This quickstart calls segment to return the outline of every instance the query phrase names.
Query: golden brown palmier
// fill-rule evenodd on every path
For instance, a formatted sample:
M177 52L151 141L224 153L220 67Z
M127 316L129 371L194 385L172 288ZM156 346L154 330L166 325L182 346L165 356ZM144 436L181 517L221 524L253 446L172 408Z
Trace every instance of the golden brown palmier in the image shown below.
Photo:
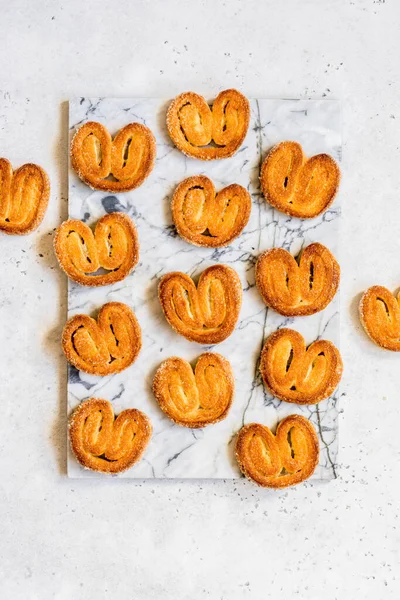
M246 189L237 184L229 185L216 194L214 184L208 177L200 175L187 178L179 184L175 191L171 204L173 220L179 235L185 240L197 246L216 247L226 246L241 233L248 222L251 210L251 198Z
M108 285L123 280L137 264L139 257L139 243L136 228L129 216L120 212L104 215L97 223L94 233L86 224L79 220L70 219L61 224L56 231L54 242L55 252L61 268L73 280L82 285L91 286L99 286ZM95 274L100 268L108 270L108 273Z
M10 162L4 158L0 158L0 230L8 234L16 234L21 235L30 233L37 228L42 221L48 204L50 193L50 184L46 172L38 165L29 163L23 165L14 172Z
M304 316L314 314L322 310L331 302L337 291L340 279L340 267L332 253L320 243L312 243L304 249L296 261L288 251L280 248L273 248L262 253L259 257L256 264L256 285L265 303L280 314L286 316Z
M393 351L400 351L400 294L396 297L386 288L382 286L373 286L366 291L361 298L359 310L361 322L366 332L372 341L382 348Z
M178 357L170 357L161 364L156 373L153 382L153 392L161 408L168 417L179 425L191 428L201 428L219 422L226 417L232 403L234 392L234 377L230 363L221 354L206 352L199 357L194 372L190 364L185 360Z
M94 189L112 192L122 192L129 191L141 185L153 169L156 153L156 144L154 136L148 127L139 123L131 123L122 128L113 139L106 127L97 122L87 122L79 128L72 139L71 148L71 154L72 166L82 181Z
M236 445L236 457L240 468L245 476L260 486L274 488L283 488L295 485L309 478L314 472L319 460L319 444L317 435L314 427L307 419L299 415L292 415L287 417L280 422L274 435L268 427L258 423L253 423L243 426L238 435Z
M264 383L274 396L286 402L301 404L315 404L329 397L339 384L342 374L343 366L341 356L338 350L332 342L325 340L316 340L307 349L303 336L295 330L283 328L273 333L267 340L261 354L260 370Z
M204 160L222 159L230 157L239 149L245 138L249 126L250 114L250 107L248 99L235 89L228 89L220 93L214 101L211 110L204 97L192 92L182 93L173 100L167 112L167 126L170 137L179 150L188 156Z
M62 338L62 347L67 360L79 370L95 375L104 376L120 372L127 368L136 360L142 345L140 326L133 312L127 305L117 302L109 302L101 307L96 320L84 314L78 314L69 319L64 328Z
M304 154L301 146L298 142L286 141L277 145L269 152L262 165L260 178L262 191L267 201L278 210L294 217L305 218L313 218L324 212L332 203L338 191L340 180L340 171L338 165L332 157L326 154L319 154L307 159Z
M233 269L225 265L216 265L208 268L201 274L197 287L189 276L181 272L168 273L161 278L159 286L159 299L166 318L175 331L189 340L203 344L215 344L221 342L231 335L235 327L240 311L242 295L242 289L239 277Z
M149 418L142 412L136 409L127 409L123 411L115 418L112 404L107 400L92 398L81 403L74 411L69 420L69 434L72 451L80 464L84 467L94 471L112 474L120 473L128 469L140 460L151 438L152 428Z

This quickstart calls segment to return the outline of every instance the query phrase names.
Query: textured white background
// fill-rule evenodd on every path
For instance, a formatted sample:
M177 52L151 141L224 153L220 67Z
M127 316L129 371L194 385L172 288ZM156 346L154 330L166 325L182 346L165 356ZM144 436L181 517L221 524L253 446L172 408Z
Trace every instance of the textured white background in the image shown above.
M1 237L0 336L1 381L0 460L0 596L6 600L188 599L235 600L251 598L322 600L398 600L400 594L399 555L399 492L400 458L398 439L400 356L380 351L366 339L359 326L356 308L361 290L378 282L396 290L400 283L398 224L400 220L400 82L399 37L400 3L396 0L268 0L115 2L71 0L67 3L1 0L0 28L0 149L16 166L29 159L45 166L53 183L50 207L39 231L26 238ZM344 161L342 239L342 325L341 344L345 365L340 433L341 447L339 479L327 484L307 484L288 491L264 491L244 482L148 482L88 480L74 481L66 479L65 365L59 347L60 332L66 316L66 281L57 268L52 249L52 229L67 215L66 107L60 103L75 95L172 96L190 87L209 96L228 86L239 86L249 97L342 97L344 110Z

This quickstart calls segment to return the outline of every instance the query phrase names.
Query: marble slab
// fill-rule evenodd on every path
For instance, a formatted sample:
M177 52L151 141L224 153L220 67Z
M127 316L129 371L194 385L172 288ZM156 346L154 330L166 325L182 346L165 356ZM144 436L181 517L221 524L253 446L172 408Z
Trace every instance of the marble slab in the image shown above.
M126 124L135 121L146 124L154 133L157 143L157 160L153 172L141 187L131 192L117 195L92 190L82 183L71 168L69 174L69 215L91 225L106 213L119 210L128 213L137 225L140 242L140 260L134 272L123 281L112 286L89 289L70 282L68 294L69 316L82 312L92 314L107 301L123 301L133 308L142 327L143 348L136 362L124 372L103 378L87 375L69 366L68 413L84 399L94 396L111 400L116 414L128 407L138 407L150 417L154 430L152 440L141 462L118 477L127 478L240 478L233 451L235 435L243 424L257 421L274 428L279 420L294 412L302 414L311 420L317 429L321 445L320 463L312 479L329 480L335 477L338 445L338 390L332 397L316 406L298 406L278 401L265 390L258 370L260 351L267 336L279 327L290 326L302 333L309 344L317 338L329 339L339 346L339 294L325 310L311 317L285 318L265 307L255 287L254 266L259 252L274 246L283 247L296 255L303 246L315 241L323 242L337 257L340 208L340 193L330 209L321 217L307 221L291 218L275 210L267 204L260 193L259 172L265 154L275 143L288 139L299 140L308 155L325 151L341 161L341 113L338 101L328 101L251 99L251 123L244 144L234 157L222 161L204 162L186 157L173 146L166 132L165 115L169 100L153 99L77 98L70 101L70 135L80 125L89 120L97 120L106 125L112 134ZM236 330L226 341L212 348L224 355L231 363L236 377L236 396L229 415L223 422L200 430L192 430L176 426L160 411L151 391L152 378L161 361L173 354L194 362L206 347L188 341L176 334L165 321L157 296L157 287L160 276L172 270L181 270L196 278L206 267L218 262L228 264L238 271L244 289L242 309ZM248 189L252 197L252 211L249 223L240 237L225 249L207 249L191 246L178 237L172 223L170 202L175 186L187 176L204 173L213 180L217 190L231 183L239 183ZM81 469L69 449L68 471L69 477L108 477Z

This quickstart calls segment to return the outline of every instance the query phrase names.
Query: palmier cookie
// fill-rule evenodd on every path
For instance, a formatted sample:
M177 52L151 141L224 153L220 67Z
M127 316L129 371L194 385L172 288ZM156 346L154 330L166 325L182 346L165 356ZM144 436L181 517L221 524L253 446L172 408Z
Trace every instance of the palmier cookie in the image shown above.
M153 392L161 408L170 419L179 425L191 428L201 428L219 422L226 417L231 406L234 394L234 377L230 363L221 354L206 352L199 357L194 372L190 364L185 360L178 357L172 357L165 360L158 369L153 380Z
M232 156L239 149L245 138L249 126L250 114L250 106L247 98L235 89L228 89L220 93L214 101L211 110L204 97L192 92L182 93L173 100L167 112L167 127L171 139L178 149L188 156L203 160L223 159Z
M280 211L294 217L305 218L313 218L323 213L332 203L338 191L340 179L340 171L338 165L332 157L326 154L319 154L307 159L304 154L301 145L296 142L286 141L277 145L269 152L262 165L260 178L262 191L267 201L274 207Z
M42 221L48 204L50 193L50 184L46 172L38 165L29 163L21 166L14 173L10 162L4 158L0 158L0 230L8 234L16 234L21 235L30 233L37 228Z
M127 368L136 360L142 345L140 326L133 312L127 305L117 302L109 302L101 307L96 320L84 314L78 314L69 319L64 328L62 338L62 347L67 360L79 370L94 375L104 376L120 372Z
M104 215L97 223L94 233L86 224L79 220L70 219L61 224L57 229L54 240L55 252L60 266L69 278L82 285L91 286L99 286L108 285L123 280L137 264L139 257L139 243L136 228L129 216L120 212ZM107 273L95 274L101 268L108 271Z
M303 250L297 260L286 250L279 248L273 248L262 253L259 257L256 264L256 285L265 303L280 314L289 317L312 315L322 310L331 302L337 291L340 279L340 267L332 253L320 243L312 243Z
M180 272L168 273L161 278L159 286L159 298L165 317L175 331L189 340L203 344L215 344L221 342L231 335L235 327L240 311L242 295L242 289L239 277L233 269L225 265L216 265L208 268L200 275L197 287L189 276Z
M396 298L387 288L380 286L373 286L364 293L361 299L359 308L360 320L366 332L372 341L379 346L387 350L396 351L400 351L400 294Z
M136 409L127 409L123 411L115 418L112 405L108 400L92 398L81 403L74 411L69 420L69 434L72 451L80 464L87 469L99 472L114 474L127 470L140 460L151 438L152 428L149 418L142 412Z
M72 139L71 148L71 156L72 166L82 181L94 189L111 192L124 192L129 191L141 185L153 169L156 153L156 144L154 136L148 127L139 123L131 123L122 128L112 140L110 133L100 122L87 122L79 128Z
M303 336L295 330L283 328L275 332L267 339L261 354L260 370L265 385L275 397L287 402L301 404L315 404L329 397L339 384L342 374L343 366L341 356L338 350L332 342L325 340L314 341L307 349Z
M215 247L226 246L240 234L248 222L251 210L251 198L246 189L237 184L229 185L216 194L213 183L208 177L200 175L187 178L179 184L174 193L171 205L173 220L180 237L190 243L198 246Z
M283 488L295 485L309 478L313 473L319 461L319 444L316 432L312 424L305 418L299 415L291 415L282 420L278 425L275 436L268 427L258 423L253 423L243 426L238 435L236 445L236 457L240 468L245 476L260 486L272 488Z

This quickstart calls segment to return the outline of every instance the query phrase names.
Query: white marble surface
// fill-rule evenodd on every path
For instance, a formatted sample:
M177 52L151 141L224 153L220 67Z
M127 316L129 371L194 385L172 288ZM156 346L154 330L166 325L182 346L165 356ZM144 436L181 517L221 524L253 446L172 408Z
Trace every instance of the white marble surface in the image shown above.
M1 150L16 166L27 160L37 161L48 170L52 183L51 204L39 232L26 238L1 237L0 321L1 325L0 442L0 596L8 600L180 599L235 600L264 598L314 600L398 600L400 594L399 557L399 453L397 435L399 408L399 357L379 350L365 337L359 325L356 308L361 291L378 282L394 290L399 287L398 240L400 173L399 122L399 3L394 0L349 0L223 1L83 2L53 3L16 0L3 6L0 22L1 74L0 117ZM207 96L235 84L252 97L342 98L344 135L341 240L341 348L345 364L340 421L338 478L328 483L309 483L291 490L273 492L259 489L244 481L134 481L70 480L66 475L66 371L58 340L66 315L66 281L58 271L52 249L53 230L67 215L66 100L75 96L172 97L184 89L195 89Z

